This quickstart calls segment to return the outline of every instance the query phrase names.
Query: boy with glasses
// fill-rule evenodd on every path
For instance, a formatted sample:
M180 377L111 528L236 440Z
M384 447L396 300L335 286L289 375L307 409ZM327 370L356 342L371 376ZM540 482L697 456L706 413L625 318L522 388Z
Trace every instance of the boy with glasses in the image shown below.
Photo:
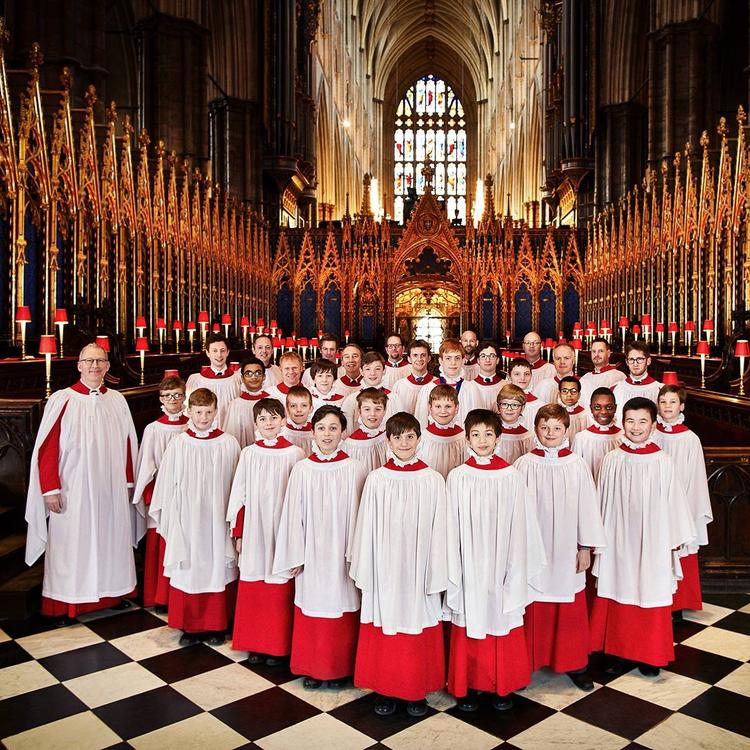
M657 404L658 394L662 384L648 374L648 368L651 363L650 351L648 343L644 341L632 341L625 346L625 359L629 374L625 379L611 387L617 403L617 410L615 419L618 424L622 424L622 412L624 404L629 400L636 397L647 398Z
M505 382L497 372L497 368L499 360L499 349L495 343L490 341L484 341L477 347L478 371L474 380L478 388L481 408L492 411L495 407L498 392Z
M550 363L545 361L541 355L542 341L540 335L534 331L527 333L522 342L522 346L525 357L531 367L532 372L531 387L532 391L542 380L555 376L555 367Z
M566 376L561 379L559 385L559 404L563 406L568 413L570 420L570 425L568 429L568 439L572 440L575 434L587 428L590 422L588 413L584 406L579 403L581 390L580 381L575 376Z
M270 396L263 386L265 379L265 366L262 360L255 357L251 357L242 364L240 373L241 377L241 391L239 397L233 400L228 406L224 421L224 431L234 436L237 440L241 449L253 444L255 433L253 414L253 408L257 402Z
M501 419L501 431L498 438L496 453L509 464L513 464L521 456L527 453L533 446L533 434L524 426L523 416L526 397L521 387L506 383L498 393L496 405Z
M574 435L571 446L572 450L583 458L589 467L596 483L601 464L607 453L616 448L620 444L622 437L622 429L614 423L616 404L614 396L609 388L599 387L592 393L590 404L590 409L593 419L593 424Z

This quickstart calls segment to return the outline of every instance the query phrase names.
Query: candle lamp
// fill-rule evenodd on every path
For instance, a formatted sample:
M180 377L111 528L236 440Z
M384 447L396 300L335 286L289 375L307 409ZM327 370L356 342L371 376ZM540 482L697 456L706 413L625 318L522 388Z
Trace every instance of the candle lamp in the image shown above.
M511 347L511 331L510 329L506 329L505 334L507 347Z
M590 349L593 339L596 335L597 329L595 321L588 321L586 328L586 333L588 348Z
M288 351L294 348L295 346L295 340L291 335L284 340L283 338L285 349ZM282 354L284 353L282 349Z
M302 355L304 361L307 357L308 339L303 337L302 337L297 341L298 348L302 349Z
M652 321L650 314L642 314L641 319L641 324L644 336L644 340L648 341L650 332L651 331Z
M164 353L163 350L164 339L166 330L166 323L164 318L158 318L156 325L159 344L159 354L161 355Z
M703 329L705 336L710 348L711 337L714 332L715 328L713 320L706 319L703 324Z
M629 327L629 320L627 316L620 316L618 323L618 327L620 328L622 341L622 351L625 352L626 333Z
M183 326L182 322L179 320L173 320L173 330L175 341L176 353L180 353L179 352L181 333Z
M254 326L250 326L249 329L249 334L250 338L251 346L253 345L256 337L256 327Z
M641 326L636 324L632 327L632 331L634 335L636 342L639 338L640 333L641 335Z
M243 344L243 348L247 350L247 338L248 330L250 326L249 318L246 316L242 316L240 322L240 327L242 331Z
M205 349L205 343L207 336L207 331L209 323L209 316L207 311L199 311L198 318L198 324L202 341L203 346Z
M605 319L601 321L600 328L600 333L607 341L609 344L611 341L611 337L612 331L611 326L609 321Z
M736 341L734 355L740 359L739 378L739 395L744 395L745 358L750 356L750 345L747 339L740 339Z
M144 337L144 333L147 327L146 319L145 316L137 316L136 320L135 327L137 331L137 337Z
M104 351L108 353L111 351L109 337L106 335L97 335L94 343L98 346Z
M45 398L49 399L51 392L51 364L52 356L57 353L57 348L54 335L43 334L40 338L39 354L44 356L45 360L46 387L45 394Z
M18 306L16 312L16 320L20 326L21 348L21 359L23 360L27 359L26 352L26 325L31 322L30 308L27 306Z
M344 332L345 338L345 343L348 344L349 342L350 335L350 331L349 330L345 330Z
M544 346L546 358L548 362L551 361L551 353L555 345L555 341L551 338L547 338L544 342Z
M276 334L278 329L277 321L273 319L270 322L269 326L271 331L272 336Z
M687 341L687 353L689 357L691 355L692 345L692 337L696 330L696 325L694 321L686 321L684 325L684 330Z
M573 324L572 335L574 339L577 339L583 335L582 331L582 327L581 323L577 321Z
M574 351L575 360L574 365L574 371L577 375L578 367L579 352L582 348L582 342L580 338L573 339L570 344Z
M264 331L265 324L264 319L260 318L259 317L256 321L257 334L262 335Z
M56 308L54 318L54 323L57 327L58 331L59 345L59 359L64 356L63 342L64 334L64 327L69 323L67 312L64 308Z
M196 329L196 323L193 321L188 321L187 325L187 329L189 342L189 349L190 353L194 353L194 336Z
M272 343L274 360L276 360L277 352L278 348L282 348L282 354L283 352L283 344L282 340L278 337L275 336L271 338Z
M696 351L696 355L700 356L701 360L701 388L705 388L705 362L710 353L710 348L708 342L702 340L697 343Z
M668 327L668 331L670 335L671 339L671 344L672 356L675 356L676 350L676 345L677 335L679 332L679 325L675 322L670 322Z
M658 345L658 354L661 355L662 353L662 349L663 339L665 331L665 327L663 322L657 322L655 327L655 331L657 335Z
M661 381L663 385L679 385L678 375L676 371L663 371Z
M312 351L312 355L313 359L316 359L318 355L319 339L318 337L310 339L310 344Z
M231 324L232 320L231 315L226 313L222 315L221 324L224 329L224 335L227 339L229 336L229 328Z
M144 385L145 375L145 354L149 349L148 339L142 336L137 338L135 348L140 356L140 385Z

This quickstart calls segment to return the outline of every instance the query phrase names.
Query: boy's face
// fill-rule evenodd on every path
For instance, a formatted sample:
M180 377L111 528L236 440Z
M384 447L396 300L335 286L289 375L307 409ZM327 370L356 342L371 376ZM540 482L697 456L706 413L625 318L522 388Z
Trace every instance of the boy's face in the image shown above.
M492 347L487 347L478 353L479 370L483 377L490 377L495 376L498 359L498 355Z
M334 414L328 414L314 425L314 439L319 449L323 454L328 455L336 451L341 440L342 434L342 428L339 420Z
M445 375L452 377L456 377L459 373L463 364L463 353L456 351L447 351L439 359L440 364Z
M331 389L335 379L333 373L326 371L317 372L313 380L318 391L323 394L327 394Z
M193 405L189 406L187 412L195 427L200 431L205 431L209 429L217 415L217 408L215 404L201 406L199 405Z
M529 389L532 377L531 369L521 366L516 366L510 371L509 376L510 382L525 391Z
M574 383L570 382L561 383L559 391L561 403L565 406L570 407L574 406L578 403L580 396L580 387Z
M178 414L182 411L184 406L185 392L182 388L174 388L161 391L159 395L161 402L167 414L174 415Z
M473 451L481 457L486 457L492 455L497 445L498 438L492 426L483 424L478 424L471 428L468 438L469 444Z
M553 363L555 367L557 375L560 377L567 375L572 374L574 363L574 353L571 347L565 346L560 346L553 352Z
M601 342L596 342L591 346L590 353L591 361L595 368L599 369L609 364L610 352L607 346Z
M648 409L629 409L623 416L623 429L625 437L634 444L642 444L648 442L653 430L655 424Z
M359 350L353 347L345 347L342 353L341 361L347 375L351 377L356 377L360 375L361 356Z
M451 400L446 398L438 398L429 402L429 415L436 424L443 425L448 424L454 420L458 410L458 405Z
M361 368L363 385L368 386L379 386L382 380L384 372L384 365L378 361L366 364Z
M421 377L426 373L430 358L429 351L423 347L414 347L411 351L408 357L414 375Z
M390 336L386 341L385 348L389 359L393 362L399 362L402 360L404 352L404 345L399 336Z
M646 374L648 368L651 362L651 358L646 356L641 352L637 350L630 350L626 355L626 363L628 367L631 378L639 378Z
M260 366L253 364L249 364L244 367L242 371L242 381L248 391L252 393L259 391L262 387L264 379L264 371Z
M599 395L592 398L590 406L594 421L601 426L609 426L613 422L616 411L616 404L614 396Z
M403 432L399 435L393 435L388 438L389 447L397 458L402 461L408 460L414 457L418 446L419 438L414 430L409 429Z
M360 417L364 425L369 429L375 429L381 426L385 412L385 405L371 400L364 400L360 408Z
M273 347L271 339L265 336L261 336L256 338L252 348L254 355L262 361L268 366L268 365L273 353Z
M291 387L299 384L301 376L302 368L300 362L295 359L286 359L281 362L280 367L284 384Z
M284 419L281 415L269 412L264 410L260 413L255 421L255 425L256 429L265 440L271 440L275 438L279 435L284 424Z
M294 424L301 425L306 423L312 410L311 400L306 396L288 396L286 400L286 408L288 416Z
M541 420L535 428L536 435L542 445L549 448L559 447L566 438L567 429L561 420L555 419Z
M224 369L229 352L227 346L222 342L213 342L206 348L207 356L212 366L218 370Z
M521 418L523 411L523 405L513 398L502 398L497 401L498 411L502 419L505 423L512 424L516 423Z
M680 402L679 394L673 393L666 393L658 397L658 413L665 422L671 423L678 419L680 415L684 410L684 404Z

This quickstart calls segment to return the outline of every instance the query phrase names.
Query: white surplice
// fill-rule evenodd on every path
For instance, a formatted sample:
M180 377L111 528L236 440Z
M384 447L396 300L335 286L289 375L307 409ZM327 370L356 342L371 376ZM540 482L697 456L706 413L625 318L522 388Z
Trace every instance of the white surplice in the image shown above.
M536 415L540 408L541 408L547 404L540 399L533 393L530 391L525 391L526 403L523 410L522 417L523 422L526 427L531 433L535 433L535 427L534 423Z
M391 390L398 381L406 377L412 373L412 366L407 361L406 364L398 366L393 366L386 364L383 379L383 384Z
M585 430L591 424L592 418L589 411L580 402L573 407L567 407L558 401L559 405L566 409L570 420L570 424L567 433L568 438L571 442L574 436L578 433Z
M507 426L503 423L503 429L495 451L495 453L508 463L513 464L519 458L533 448L534 440L534 434L524 427L520 422L517 425Z
M393 387L393 392L399 399L403 411L414 415L418 398L421 391L437 380L435 377L427 373L419 379L412 373L397 381Z
M508 381L496 376L492 378L486 378L479 372L473 381L477 387L477 392L480 405L476 408L481 408L489 410L496 413L498 412L497 401L498 394L502 388Z
M614 424L601 429L596 423L576 434L571 441L571 449L583 459L588 466L596 484L601 464L606 454L619 446L623 435L622 429Z
M217 425L222 428L227 408L231 402L240 395L241 383L241 376L239 371L230 374L225 377L211 376L216 372L210 367L203 367L199 373L194 373L189 376L186 383L186 404L188 404L190 393L200 388L207 388L215 394L217 399L218 418Z
M557 403L559 398L559 391L560 379L556 374L552 377L546 378L531 388L535 395L545 404L550 404Z
M258 392L252 393L243 390L239 397L230 402L226 410L223 426L223 430L237 439L241 449L251 445L255 439L255 425L253 413L253 409L256 403L263 398L270 397L265 388Z
M475 382L457 378L446 382L457 390L459 406L458 419L460 424L464 424L466 417L471 410L482 408L482 401L479 395L478 388ZM434 387L440 384L440 380L436 380L432 385L425 386L419 394L415 408L414 415L418 420L423 429L427 426L429 410L429 396Z
M625 379L626 374L614 366L608 365L598 372L592 371L583 374L580 378L581 390L580 403L589 409L592 394L597 388L604 387L610 389L617 383Z
M359 428L353 431L342 444L343 450L349 455L360 462L364 467L367 474L385 464L388 445L384 427L374 433L370 431L366 432Z
M422 431L418 452L419 457L430 467L438 472L445 479L450 471L463 463L467 457L467 446L464 429L459 426L444 429L430 421L426 429Z
M551 362L546 362L542 357L532 366L532 375L530 385L531 390L536 391L536 386L544 380L555 376L556 372L554 366Z
M359 389L349 394L340 405L341 408L347 421L347 433L353 432L357 427L360 415L359 406L357 402L357 397L361 391L369 387L363 384ZM402 410L401 404L399 398L382 383L378 386L373 386L378 390L383 390L387 396L387 401L384 422L390 417Z
M642 397L647 398L657 404L659 391L662 387L662 383L647 375L636 381L628 377L618 382L612 387L612 391L615 397L616 403L616 411L615 422L622 426L622 414L624 405L632 398L637 397Z
M312 425L309 421L301 428L293 423L288 419L282 430L282 436L294 445L301 449L304 455L307 456L311 453L313 440L313 432Z

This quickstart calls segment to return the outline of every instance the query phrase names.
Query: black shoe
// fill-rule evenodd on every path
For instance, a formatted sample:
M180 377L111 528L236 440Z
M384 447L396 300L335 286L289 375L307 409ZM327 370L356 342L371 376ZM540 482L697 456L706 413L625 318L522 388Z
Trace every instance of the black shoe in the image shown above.
M638 668L641 674L645 676L654 677L660 675L660 668L652 665L646 664L639 664Z
M469 713L470 712L475 712L479 706L477 698L470 694L463 697L457 698L457 707L460 711Z
M265 659L264 655L258 653L250 652L247 660L249 664L254 666L259 665L265 663Z
M348 677L339 678L334 680L328 680L327 683L328 688L335 689L341 689L347 685L349 679Z
M428 707L425 699L420 701L411 701L407 703L406 710L409 715L413 717L418 718L422 717L427 714Z
M584 691L588 692L592 691L594 687L593 682L586 671L575 671L567 673L575 686Z
M267 656L265 659L266 666L273 667L281 666L287 663L287 659L283 657Z
M629 671L630 667L629 663L618 657L611 657L608 661L604 671L606 674L618 676L622 675Z
M212 632L207 634L207 636L205 639L205 643L210 646L219 646L225 644L225 636L223 632Z
M683 610L679 609L681 610L676 610L672 612L672 622L675 623L683 622L684 621Z
M303 685L304 689L319 689L322 685L322 681L308 676L304 678Z
M117 604L110 608L113 610L118 611L122 611L127 610L133 607L133 603L127 599L123 599Z
M390 698L380 697L375 704L374 711L378 716L385 717L394 714L396 710L396 701Z
M511 695L504 696L498 695L494 695L492 702L492 706L495 710L502 711L507 711L513 707L513 703Z
M54 619L54 627L59 628L67 627L73 625L77 624L77 620L66 615Z
M167 614L168 609L167 605L161 604L156 604L154 607L154 612L157 614Z
M190 633L184 632L179 641L179 645L182 647L185 646L189 646L197 644L200 640L199 634L195 633Z

